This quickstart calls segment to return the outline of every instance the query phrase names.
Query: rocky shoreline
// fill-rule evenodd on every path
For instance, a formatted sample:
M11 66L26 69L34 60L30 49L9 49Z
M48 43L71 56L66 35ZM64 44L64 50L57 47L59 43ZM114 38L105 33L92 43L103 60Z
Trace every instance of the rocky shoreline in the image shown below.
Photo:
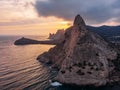
M120 81L120 66L119 68L120 62L120 52L115 46L110 44L102 38L102 37L95 33L86 29L86 26L84 21L80 15L77 15L75 18L73 26L67 29L61 42L57 44L54 48L52 48L47 52L46 52L41 55L36 59L43 63L52 63L52 67L58 68L59 69L57 77L54 79L60 82L65 84L69 84L81 86L103 86L109 84L115 83Z

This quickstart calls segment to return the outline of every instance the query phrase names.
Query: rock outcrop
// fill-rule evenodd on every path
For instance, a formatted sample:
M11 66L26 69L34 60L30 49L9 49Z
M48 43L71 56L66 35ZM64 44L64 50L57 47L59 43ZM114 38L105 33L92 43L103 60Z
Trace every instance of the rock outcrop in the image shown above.
M97 34L93 32L86 29L86 26L84 21L80 15L77 15L75 18L73 26L67 29L64 35L64 39L58 44L53 48L39 56L37 59L44 62L52 62L54 67L58 67L59 69L58 75L57 75L56 79L60 82L68 84L83 85L90 85L99 86L104 85L107 83L114 81L115 78L111 78L115 75L112 73L116 73L116 77L119 78L118 75L120 69L118 63L120 63L119 52L116 48L108 43L102 38ZM120 80L118 79L117 79L118 81Z
M55 33L51 34L50 32L48 39L57 40L61 40L64 35L65 32L64 29L61 29L57 30L58 31L54 34Z

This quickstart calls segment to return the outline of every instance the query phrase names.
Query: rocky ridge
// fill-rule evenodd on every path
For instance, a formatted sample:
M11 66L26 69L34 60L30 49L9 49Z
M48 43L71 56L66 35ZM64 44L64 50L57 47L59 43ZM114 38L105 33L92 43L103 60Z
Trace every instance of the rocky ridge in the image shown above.
M97 34L93 32L86 29L86 26L84 21L80 15L77 15L75 18L73 26L67 29L61 42L47 52L44 53L37 58L39 60L46 63L53 63L53 66L59 68L59 71L57 76L56 79L57 80L60 82L68 84L83 85L90 85L99 86L104 85L107 83L114 82L113 78L114 79L116 79L116 81L119 81L119 73L120 71L118 63L120 63L119 52L116 48L108 43L101 37ZM115 78L114 78L114 74L116 75Z
M48 39L57 40L61 40L65 32L64 29L60 29L58 30L56 31L58 32L51 34L53 33L50 33Z

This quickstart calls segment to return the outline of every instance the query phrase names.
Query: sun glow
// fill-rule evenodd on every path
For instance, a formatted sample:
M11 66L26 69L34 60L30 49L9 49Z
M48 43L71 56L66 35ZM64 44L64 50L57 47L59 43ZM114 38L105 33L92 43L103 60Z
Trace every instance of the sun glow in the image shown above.
M64 21L60 22L60 24L68 24L68 22L67 21Z
M71 26L73 24L69 21L62 21L58 23L65 29Z

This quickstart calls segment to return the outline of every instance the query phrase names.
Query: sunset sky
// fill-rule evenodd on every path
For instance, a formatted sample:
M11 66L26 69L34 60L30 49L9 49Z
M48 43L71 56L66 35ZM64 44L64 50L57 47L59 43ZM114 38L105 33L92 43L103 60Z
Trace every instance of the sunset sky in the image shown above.
M56 32L57 29L64 29L70 26L71 25L75 15L80 14L85 20L86 24L95 26L106 25L120 25L120 0L0 0L0 35L46 35L50 32Z

